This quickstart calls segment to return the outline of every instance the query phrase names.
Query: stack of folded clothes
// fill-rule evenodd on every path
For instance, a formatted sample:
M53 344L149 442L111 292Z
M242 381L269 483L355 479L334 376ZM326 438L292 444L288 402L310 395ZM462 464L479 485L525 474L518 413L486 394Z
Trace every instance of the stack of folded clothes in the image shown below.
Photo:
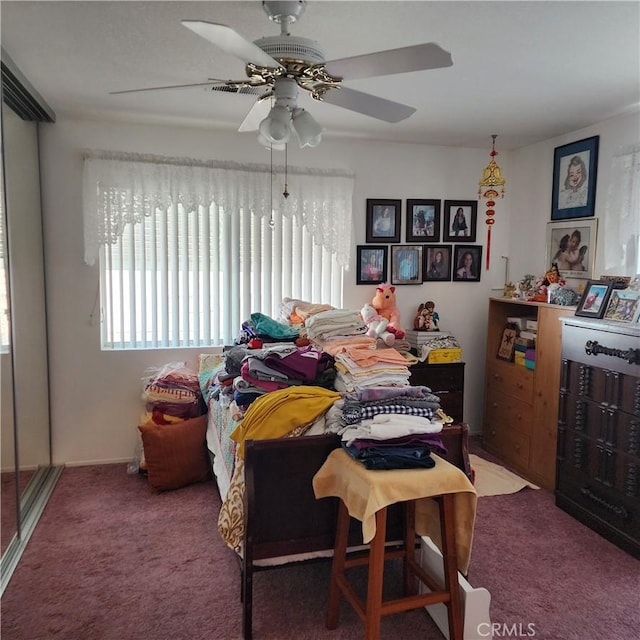
M439 435L443 427L443 421L439 414L439 399L425 386L385 387L359 388L351 393L343 394L343 400L336 403L336 410L342 410L341 422L344 426L340 431L343 446L350 455L370 469L393 469L430 468L435 465L431 452L446 454L446 449Z
M345 346L335 357L337 373L335 387L338 391L348 392L357 387L390 386L408 386L410 374L407 359L393 348L381 349L372 349L366 345Z

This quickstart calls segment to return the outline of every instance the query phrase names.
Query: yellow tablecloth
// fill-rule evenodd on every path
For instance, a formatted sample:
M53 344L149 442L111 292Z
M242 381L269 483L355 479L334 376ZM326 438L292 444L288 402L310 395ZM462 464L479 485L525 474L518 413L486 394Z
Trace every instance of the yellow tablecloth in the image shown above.
M441 540L438 504L430 497L454 493L455 528L458 568L464 574L468 573L476 510L476 491L466 475L460 469L432 453L436 466L430 469L388 470L367 470L364 465L354 460L343 449L335 449L328 457L313 479L313 486L316 498L335 496L343 501L351 516L362 522L363 541L368 544L375 535L375 513L382 508L398 502L416 499L416 532L420 535L428 535L441 549Z

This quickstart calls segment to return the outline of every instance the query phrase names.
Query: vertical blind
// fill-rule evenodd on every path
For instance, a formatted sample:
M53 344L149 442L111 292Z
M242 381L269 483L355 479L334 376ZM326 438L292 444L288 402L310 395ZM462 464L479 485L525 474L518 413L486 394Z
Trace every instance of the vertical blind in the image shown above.
M85 224L85 261L91 264L98 256L100 269L102 347L106 349L162 348L228 344L237 336L242 322L257 310L278 318L281 299L288 297L342 306L342 276L350 245L353 178L347 175L288 169L290 198L285 202L278 190L270 188L273 177L270 167L209 166L190 161L182 164L156 158L100 157L93 155L85 157L84 190ZM276 207L269 207L273 191Z

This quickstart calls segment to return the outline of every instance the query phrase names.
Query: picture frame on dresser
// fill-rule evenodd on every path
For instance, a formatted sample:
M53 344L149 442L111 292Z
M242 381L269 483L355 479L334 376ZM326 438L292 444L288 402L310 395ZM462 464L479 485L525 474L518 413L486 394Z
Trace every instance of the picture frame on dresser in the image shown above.
M439 199L407 199L406 204L406 242L417 242L424 243L439 242L440 238L441 214L441 203Z
M613 320L620 322L634 322L640 312L640 291L631 289L625 289L619 290L614 287L610 295L606 310L603 317L604 319Z
M576 316L598 319L602 318L605 313L613 286L611 282L595 280L589 280L585 288L575 313Z

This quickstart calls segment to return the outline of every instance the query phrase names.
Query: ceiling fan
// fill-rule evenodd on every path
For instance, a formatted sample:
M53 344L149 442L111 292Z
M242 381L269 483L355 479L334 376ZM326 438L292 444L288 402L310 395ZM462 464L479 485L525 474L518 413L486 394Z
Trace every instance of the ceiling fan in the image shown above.
M391 123L397 123L411 116L417 110L410 106L351 89L343 85L342 81L447 67L453 64L451 54L434 43L427 43L340 59L327 61L319 44L311 39L291 35L289 29L304 13L307 0L289 0L273 1L263 0L262 6L269 19L281 26L281 35L267 37L251 42L226 25L203 21L183 20L181 24L227 53L244 61L247 80L212 80L202 83L111 92L115 94L193 86L209 86L215 91L255 95L259 97L240 126L239 131L259 130L258 138L266 147L284 148L294 127L301 147L320 144L323 129L308 112L298 106L298 95L300 90L308 92L312 98Z

